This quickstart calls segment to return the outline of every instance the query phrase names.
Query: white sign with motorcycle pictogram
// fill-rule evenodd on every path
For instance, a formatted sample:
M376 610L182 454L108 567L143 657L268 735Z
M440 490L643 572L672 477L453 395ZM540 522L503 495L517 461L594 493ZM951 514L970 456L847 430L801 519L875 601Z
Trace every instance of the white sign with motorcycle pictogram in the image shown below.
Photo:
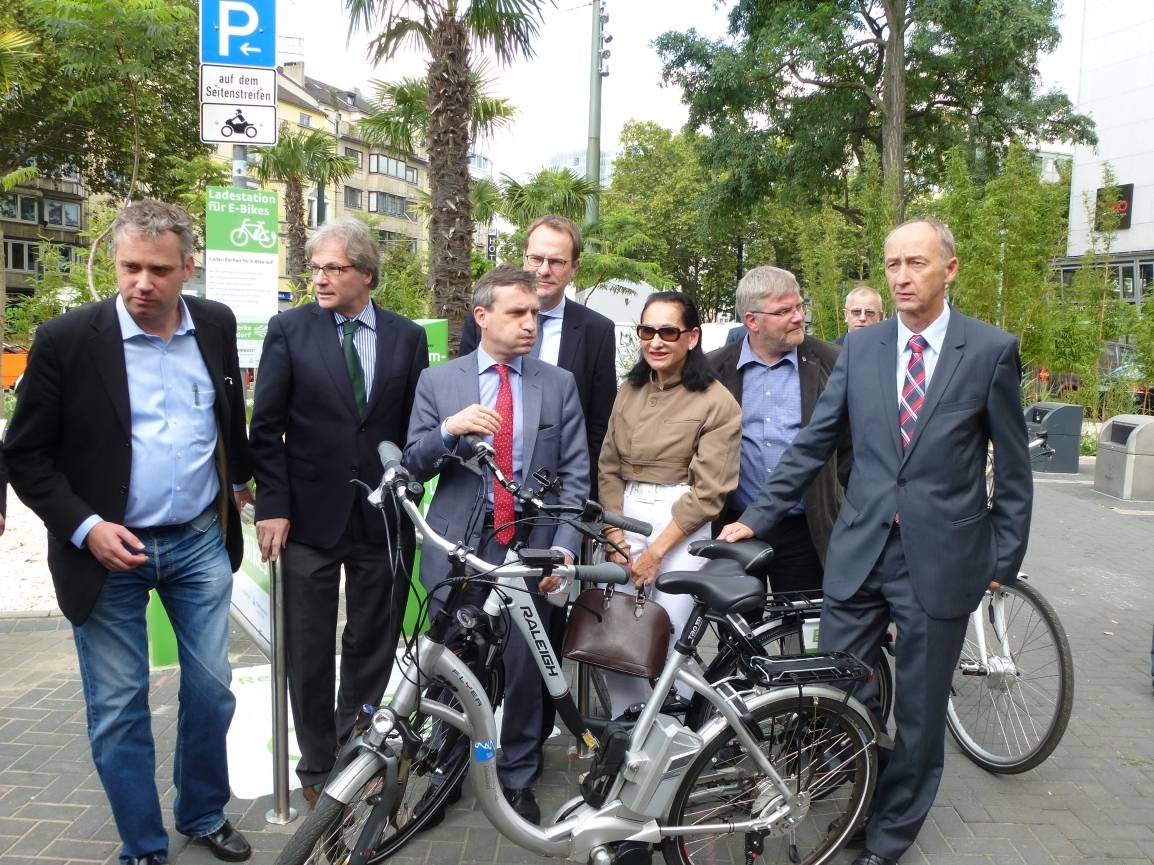
M277 143L277 112L275 106L239 105L235 103L214 104L201 103L201 141L205 143L223 143L273 145Z

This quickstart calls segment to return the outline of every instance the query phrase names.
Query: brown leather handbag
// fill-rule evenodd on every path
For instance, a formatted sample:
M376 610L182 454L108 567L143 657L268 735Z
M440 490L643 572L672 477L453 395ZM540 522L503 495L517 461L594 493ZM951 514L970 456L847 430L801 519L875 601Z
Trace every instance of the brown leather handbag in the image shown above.
M662 606L639 590L635 593L616 591L612 585L603 588L590 588L581 593L574 603L563 645L563 657L602 668L654 680L659 676L665 665L672 626L668 613Z

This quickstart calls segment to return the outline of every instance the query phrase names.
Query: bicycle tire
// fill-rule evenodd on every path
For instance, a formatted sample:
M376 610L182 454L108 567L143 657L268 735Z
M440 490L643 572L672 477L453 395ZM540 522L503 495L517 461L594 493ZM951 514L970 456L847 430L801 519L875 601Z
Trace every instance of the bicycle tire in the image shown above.
M348 860L350 851L361 836L365 822L369 819L385 782L384 767L365 781L346 805L326 794L322 794L315 807L300 827L291 837L276 860L275 865L341 865Z
M801 619L788 622L767 622L755 627L753 633L768 656L797 654L803 645ZM878 680L879 700L882 712L881 721L887 726L892 713L894 695L893 676L887 653L884 649L879 654L879 661L875 674ZM737 674L737 656L727 649L716 657L706 670L706 679L712 683ZM700 695L694 694L685 720L686 726L695 730L700 729L708 719L716 713L713 707Z
M963 675L962 667L980 664L971 620L954 677L947 714L948 729L961 750L972 762L995 774L1015 774L1028 771L1046 760L1062 739L1070 717L1074 695L1074 668L1068 640L1054 609L1036 588L1021 580L1001 586L997 597L988 595L983 599L980 620L985 629L988 659L986 674ZM990 655L1001 648L990 621L990 603L1001 603L1012 656Z
M808 805L796 824L781 835L761 838L765 848L757 854L758 865L821 865L836 855L865 816L876 783L877 767L874 730L865 712L828 689L806 688L799 694L794 690L774 692L770 699L751 709L751 717L762 733L762 746L787 785L796 793L804 793ZM773 803L771 783L757 772L730 725L726 724L708 738L697 758L687 771L671 803L665 825L688 825L698 822L723 823L747 820ZM717 835L670 836L663 841L663 854L667 865L701 865L705 863L746 861L747 834L735 832Z

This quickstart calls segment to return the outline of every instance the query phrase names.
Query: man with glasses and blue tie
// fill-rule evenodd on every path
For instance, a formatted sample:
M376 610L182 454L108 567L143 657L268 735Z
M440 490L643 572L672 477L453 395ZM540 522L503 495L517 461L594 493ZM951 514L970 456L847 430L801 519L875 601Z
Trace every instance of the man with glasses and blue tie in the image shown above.
M749 508L719 535L728 542L766 534L793 510L848 430L853 434L854 465L827 552L820 634L822 649L851 652L872 667L879 662L882 637L892 621L897 627L894 713L898 728L891 754L884 760L856 865L893 865L914 842L934 800L943 770L945 718L951 683L968 622L988 586L1017 579L1029 535L1032 498L1032 478L1020 392L1021 366L1016 337L963 314L945 300L959 267L951 231L935 219L923 216L900 225L885 238L884 265L897 317L850 334L809 424L798 434ZM876 716L880 712L875 681L856 685L855 692ZM989 444L996 450L993 499L988 501L985 474Z
M883 302L880 294L870 286L865 284L856 284L846 296L844 307L844 319L848 330L835 340L836 345L843 345L848 333L877 323L881 320L883 311Z
M306 801L312 807L334 762L336 746L348 736L361 705L377 703L388 682L409 584L407 572L393 573L400 528L391 516L388 527L352 480L357 479L375 487L383 474L376 448L380 441L404 442L419 373L428 365L427 339L421 326L376 305L369 296L380 280L380 253L373 234L362 222L349 218L325 223L307 241L306 248L316 301L278 314L270 320L260 362L250 434L257 489L256 505L257 532L263 560L280 560L285 589L285 622L289 692L301 758L296 767ZM345 574L346 622L342 636L340 689L334 712L334 649L342 566ZM402 548L412 550L409 535Z
M770 473L801 428L808 423L840 352L835 346L805 333L807 305L794 274L779 267L761 266L748 271L739 283L734 303L743 323L745 337L711 353L708 357L718 377L742 407L741 469L739 487L730 494L717 526L733 523L754 500ZM820 471L803 498L765 538L775 550L772 585L776 591L820 592L825 554L852 460L847 434L837 452Z

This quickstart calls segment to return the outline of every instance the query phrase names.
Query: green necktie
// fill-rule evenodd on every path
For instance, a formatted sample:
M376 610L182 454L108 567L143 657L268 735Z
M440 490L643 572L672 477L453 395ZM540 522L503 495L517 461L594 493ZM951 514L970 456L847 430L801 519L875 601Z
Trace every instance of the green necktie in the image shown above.
M367 405L363 368L355 346L354 335L361 322L356 319L348 319L343 324L343 350L345 362L352 386L354 396L360 416L365 416Z

